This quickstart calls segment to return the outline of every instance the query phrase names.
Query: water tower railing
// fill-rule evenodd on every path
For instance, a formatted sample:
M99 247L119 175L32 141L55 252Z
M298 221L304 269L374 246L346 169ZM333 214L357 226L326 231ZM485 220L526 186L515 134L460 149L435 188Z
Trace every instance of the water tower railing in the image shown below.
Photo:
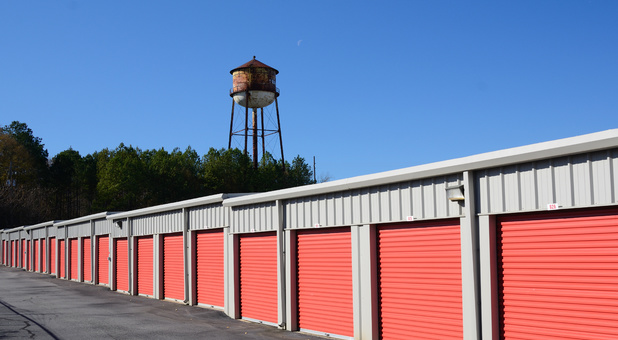
M280 95L280 91L276 86L275 88L272 84L266 83L259 83L261 84L252 83L251 86L252 87L248 90L258 90L271 92L275 92L278 97ZM243 85L238 85L233 87L230 91L230 95L247 90L247 85L245 84L241 84Z

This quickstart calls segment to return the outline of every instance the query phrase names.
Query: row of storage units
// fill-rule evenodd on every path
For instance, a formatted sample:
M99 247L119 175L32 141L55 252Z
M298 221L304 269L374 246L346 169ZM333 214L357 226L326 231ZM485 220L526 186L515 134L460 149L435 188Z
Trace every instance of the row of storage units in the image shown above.
M67 221L54 221L2 231L2 264L76 281L107 286L120 292L221 310L230 316L294 331L303 331L337 338L379 339L618 339L618 129L609 131L344 180L257 194L222 194L126 212L102 213Z

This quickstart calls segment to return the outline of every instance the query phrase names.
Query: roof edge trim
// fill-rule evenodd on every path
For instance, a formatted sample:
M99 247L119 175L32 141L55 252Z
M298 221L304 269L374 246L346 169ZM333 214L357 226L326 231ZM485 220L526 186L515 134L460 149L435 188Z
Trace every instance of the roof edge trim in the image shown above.
M347 190L419 179L482 169L502 166L586 152L590 152L613 147L618 147L618 128L594 133L522 146L432 163L395 170L349 178L335 181L285 189L225 200L222 205L230 207L262 203L270 201L318 195Z

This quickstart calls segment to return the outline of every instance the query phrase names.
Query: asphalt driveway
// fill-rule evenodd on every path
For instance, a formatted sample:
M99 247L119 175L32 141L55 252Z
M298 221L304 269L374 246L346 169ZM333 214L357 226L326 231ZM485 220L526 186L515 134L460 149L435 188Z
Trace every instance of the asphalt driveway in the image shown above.
M324 338L296 332L283 331L271 326L231 319L220 311L142 297L132 296L111 291L105 287L52 278L48 275L28 272L18 269L0 266L0 338L31 339L183 339L298 339L311 340Z

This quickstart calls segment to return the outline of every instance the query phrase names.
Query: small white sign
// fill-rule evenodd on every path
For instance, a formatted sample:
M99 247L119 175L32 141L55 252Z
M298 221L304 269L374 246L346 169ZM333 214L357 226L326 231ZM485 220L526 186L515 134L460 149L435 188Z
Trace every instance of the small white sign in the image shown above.
M407 216L406 219L408 221L413 221L414 219L414 217L412 216Z
M319 228L321 225L319 223L315 223L317 224L314 224L314 228Z
M560 207L558 203L551 203L547 205L547 210L556 210L560 208Z
M252 232L255 232L255 229L253 228L252 227L250 231Z

